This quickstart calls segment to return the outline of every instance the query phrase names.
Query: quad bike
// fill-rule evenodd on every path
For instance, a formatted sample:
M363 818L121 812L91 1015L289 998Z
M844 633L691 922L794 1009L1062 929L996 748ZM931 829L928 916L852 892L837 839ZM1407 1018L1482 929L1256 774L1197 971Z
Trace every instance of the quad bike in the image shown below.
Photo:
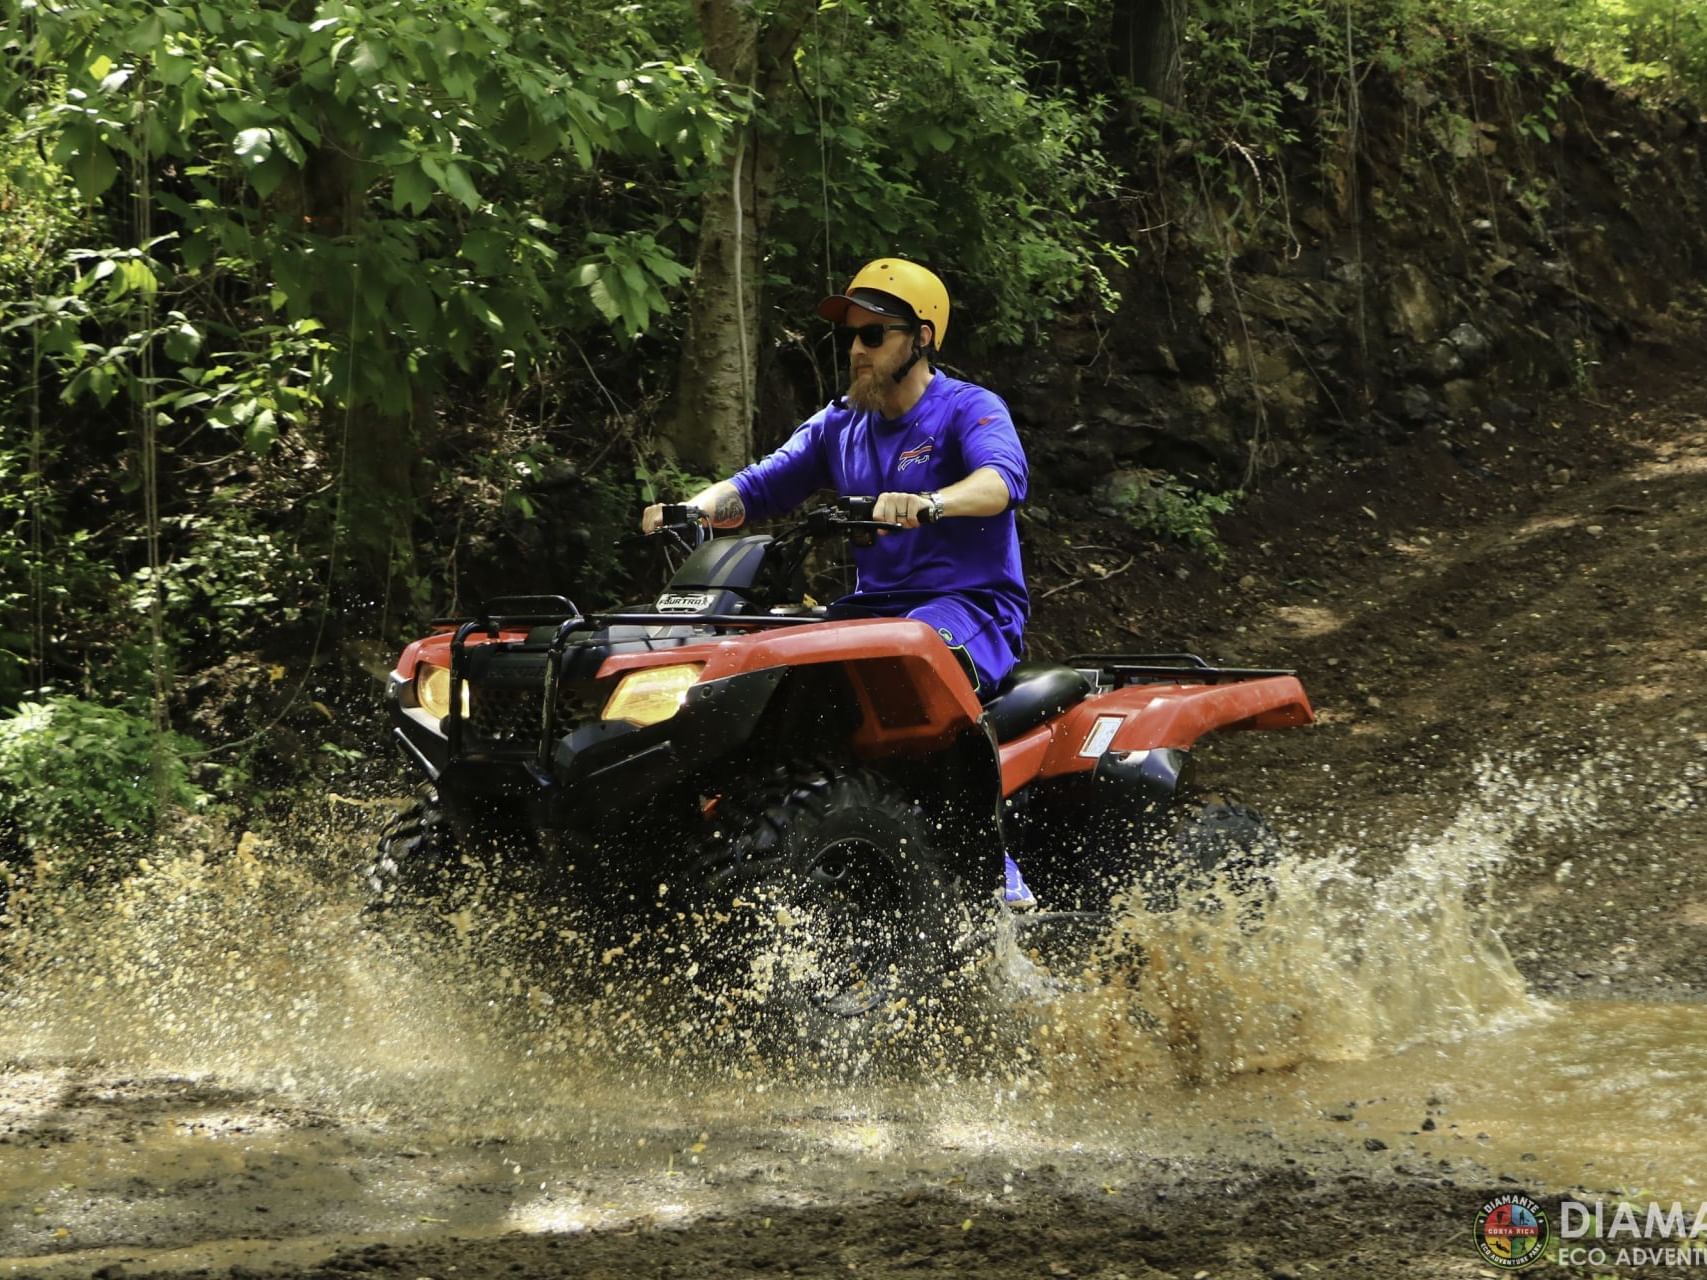
M756 984L757 1004L794 1034L819 1038L879 1011L931 1003L983 919L1022 903L1030 920L1097 918L1115 891L1138 880L1164 906L1180 887L1253 857L1263 829L1248 809L1199 800L1188 782L1194 744L1210 730L1285 728L1313 720L1304 688L1289 671L1216 668L1189 654L1081 655L1057 663L1023 662L985 701L930 625L902 618L842 619L802 601L796 584L816 540L907 535L871 519L872 499L840 499L782 533L705 539L697 509L668 505L657 537L686 555L651 608L586 614L561 596L493 599L475 617L447 619L405 649L388 683L397 743L425 780L418 802L388 826L365 876L376 909L441 894L499 843L535 875L533 893L571 896L618 937L636 937L647 920L681 924L670 956L698 984L752 980L755 956L775 954L778 930L796 946Z

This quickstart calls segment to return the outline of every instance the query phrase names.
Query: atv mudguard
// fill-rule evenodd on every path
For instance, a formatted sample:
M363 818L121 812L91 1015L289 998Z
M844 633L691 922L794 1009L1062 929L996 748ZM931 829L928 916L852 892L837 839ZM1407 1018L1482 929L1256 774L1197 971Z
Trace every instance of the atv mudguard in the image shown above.
M1098 780L1137 786L1149 794L1171 794L1179 786L1192 746L1206 733L1219 730L1274 729L1308 725L1315 718L1304 689L1295 676L1279 675L1224 684L1134 685L1090 696L1060 717L1003 744L1000 751L1003 792L1007 796L1032 783L1088 775Z

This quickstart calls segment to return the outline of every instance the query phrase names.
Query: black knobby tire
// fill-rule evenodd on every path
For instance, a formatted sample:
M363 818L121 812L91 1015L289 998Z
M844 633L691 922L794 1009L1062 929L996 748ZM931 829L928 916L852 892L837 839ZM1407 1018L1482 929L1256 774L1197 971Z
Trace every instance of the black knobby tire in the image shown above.
M1274 832L1254 808L1220 797L1181 797L1171 830L1142 877L1141 884L1149 910L1166 911L1193 900L1205 907L1219 904L1211 892L1217 886L1225 889L1248 910L1259 909L1272 883L1268 869L1280 858L1281 846Z
M428 905L438 899L456 884L464 863L449 818L435 788L430 784L421 787L414 801L386 824L379 837L373 859L363 867L361 875L369 911Z
M701 951L770 1030L798 1043L845 1041L888 1012L932 1006L944 990L965 918L965 888L940 848L940 839L923 807L890 778L870 769L836 766L781 769L760 788L758 802L723 816L695 870L700 919L716 923Z

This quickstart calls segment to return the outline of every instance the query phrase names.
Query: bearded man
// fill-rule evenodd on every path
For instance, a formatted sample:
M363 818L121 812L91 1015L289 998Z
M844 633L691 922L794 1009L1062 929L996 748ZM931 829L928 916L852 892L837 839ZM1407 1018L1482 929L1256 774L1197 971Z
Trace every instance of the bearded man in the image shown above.
M855 592L831 605L831 616L904 616L927 621L955 654L981 697L989 698L1023 652L1023 629L1029 613L1013 507L1026 499L1029 469L1007 406L997 394L932 368L948 329L949 296L940 278L920 265L889 257L863 266L843 293L823 299L816 311L836 325L837 341L849 351L848 391L802 425L776 452L690 499L716 528L783 514L825 488L846 496L877 495L873 518L918 532L885 537L852 550L858 573ZM661 504L644 510L640 527L650 533L662 522Z

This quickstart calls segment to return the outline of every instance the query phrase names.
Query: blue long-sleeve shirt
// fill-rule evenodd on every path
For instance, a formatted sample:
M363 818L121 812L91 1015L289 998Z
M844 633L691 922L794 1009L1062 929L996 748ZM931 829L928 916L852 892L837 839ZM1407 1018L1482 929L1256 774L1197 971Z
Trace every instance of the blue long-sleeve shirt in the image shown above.
M1028 494L1028 466L1006 403L992 391L938 372L915 405L894 421L836 400L803 424L779 449L731 478L750 519L761 519L787 512L823 488L848 496L900 492L928 493L945 488L984 466L997 472L1007 485L1011 503L1001 514L987 517L957 517L877 539L872 546L852 550L858 573L856 593L845 602L897 613L942 597L956 597L991 620L1009 652L1008 662L990 663L974 648L979 667L998 677L1023 650L1023 629L1029 614L1014 509Z

